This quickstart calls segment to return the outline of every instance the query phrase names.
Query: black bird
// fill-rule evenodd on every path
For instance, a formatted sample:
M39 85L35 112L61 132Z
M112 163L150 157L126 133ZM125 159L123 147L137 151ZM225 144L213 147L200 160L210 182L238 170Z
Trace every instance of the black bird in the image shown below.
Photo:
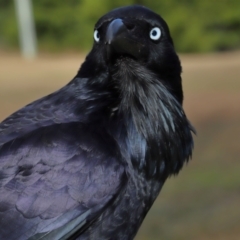
M70 83L59 90L30 104L11 115L0 124L0 239L17 240L56 239L125 239L133 239L144 218L160 191L165 181L170 175L177 174L184 164L191 156L193 145L192 128L186 117L182 107L183 95L181 81L181 65L174 48L167 24L159 15L142 6L130 6L116 9L103 16L95 25L93 47L77 74Z

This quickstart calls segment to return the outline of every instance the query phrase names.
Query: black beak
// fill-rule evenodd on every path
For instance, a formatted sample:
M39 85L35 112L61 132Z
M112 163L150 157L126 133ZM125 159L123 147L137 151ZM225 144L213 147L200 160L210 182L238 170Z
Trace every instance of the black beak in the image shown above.
M126 27L122 21L121 19L115 19L109 24L106 35L106 44L110 44L115 41L123 34L127 32L127 28Z
M109 25L107 29L105 43L107 46L107 51L108 59L116 55L128 55L137 59L142 58L145 56L145 47L134 35L133 30L132 32L133 27L129 28L123 23L122 19L114 19Z

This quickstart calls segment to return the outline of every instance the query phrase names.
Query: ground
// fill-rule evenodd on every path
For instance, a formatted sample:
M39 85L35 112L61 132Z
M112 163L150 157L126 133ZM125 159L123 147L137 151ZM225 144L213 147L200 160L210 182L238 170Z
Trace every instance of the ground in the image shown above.
M197 130L193 158L176 177L171 177L166 183L161 193L144 222L135 240L153 240L157 239L172 240L226 240L235 240L240 239L240 160L240 52L203 55L180 55L183 68L183 84L185 96L184 107L188 117ZM69 54L54 56L42 55L36 60L32 61L24 60L15 53L0 52L0 120L2 120L14 111L30 102L59 88L72 79L76 73L83 59L82 55Z

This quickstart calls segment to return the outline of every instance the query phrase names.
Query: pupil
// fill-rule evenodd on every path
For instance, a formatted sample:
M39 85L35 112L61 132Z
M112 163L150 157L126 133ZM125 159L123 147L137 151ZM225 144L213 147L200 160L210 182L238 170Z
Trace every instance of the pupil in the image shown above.
M157 35L157 31L155 30L152 32L153 36L156 36Z

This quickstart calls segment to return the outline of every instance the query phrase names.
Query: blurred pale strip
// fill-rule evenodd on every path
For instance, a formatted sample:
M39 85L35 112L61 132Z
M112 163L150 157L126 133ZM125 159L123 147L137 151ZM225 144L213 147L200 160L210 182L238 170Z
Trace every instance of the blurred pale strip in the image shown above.
M23 56L28 59L35 58L37 54L37 43L35 27L34 21L33 19L32 4L31 0L15 0L16 14L17 14L19 31L19 36L21 47L21 51Z

